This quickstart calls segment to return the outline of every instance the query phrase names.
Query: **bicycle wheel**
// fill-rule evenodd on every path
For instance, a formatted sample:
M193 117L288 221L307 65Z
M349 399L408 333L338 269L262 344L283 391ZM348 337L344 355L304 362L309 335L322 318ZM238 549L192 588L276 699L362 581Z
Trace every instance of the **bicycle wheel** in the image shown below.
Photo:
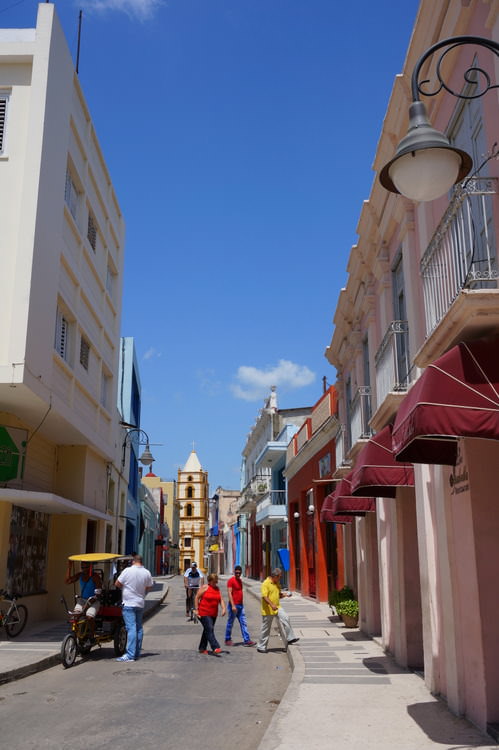
M10 637L17 637L22 631L26 624L28 615L27 608L23 605L16 605L17 615L15 611L10 616L5 626L6 632Z
M121 656L125 653L126 649L127 641L127 632L124 623L118 623L114 635L114 651L116 656Z
M64 639L62 643L61 650L61 658L64 668L68 668L72 666L75 662L77 654L77 643L74 634L70 633Z

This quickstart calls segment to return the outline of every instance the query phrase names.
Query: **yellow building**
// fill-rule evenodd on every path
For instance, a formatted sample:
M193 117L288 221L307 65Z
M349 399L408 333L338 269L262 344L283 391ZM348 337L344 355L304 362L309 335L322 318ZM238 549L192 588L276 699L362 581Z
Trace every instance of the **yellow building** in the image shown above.
M179 533L180 541L180 570L184 571L189 568L192 561L196 561L200 569L206 572L204 553L208 514L208 496L209 492L208 475L202 468L195 451L193 449L183 469L178 469L178 476L177 487L180 506Z
M165 543L166 552L169 568L169 572L176 574L179 569L179 557L178 553L179 543L179 503L177 497L177 492L176 481L172 479L165 480L151 472L142 477L142 484L150 490L155 497L155 491L160 490L162 499L163 516L161 520L167 527Z

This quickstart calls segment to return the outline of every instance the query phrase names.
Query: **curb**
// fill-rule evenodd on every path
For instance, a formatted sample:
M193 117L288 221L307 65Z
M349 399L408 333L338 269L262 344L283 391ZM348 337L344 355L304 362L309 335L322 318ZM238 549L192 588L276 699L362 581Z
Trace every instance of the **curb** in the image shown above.
M61 660L60 654L58 653L31 664L10 670L7 672L0 674L0 685L6 684L42 671L57 665L60 664Z
M0 674L0 685L6 684L45 670L57 665L61 663L61 657L59 652L50 656L44 658L39 661L17 668L12 669L6 672ZM169 586L166 586L164 591L161 597L148 607L144 613L143 620L149 619L159 608L166 598L169 592Z

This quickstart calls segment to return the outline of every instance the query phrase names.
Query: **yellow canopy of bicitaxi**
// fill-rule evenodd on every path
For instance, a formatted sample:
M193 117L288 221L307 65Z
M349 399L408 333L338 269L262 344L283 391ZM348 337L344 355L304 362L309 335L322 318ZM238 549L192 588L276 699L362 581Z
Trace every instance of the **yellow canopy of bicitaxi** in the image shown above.
M74 555L69 556L68 560L72 561L83 562L102 562L111 561L119 558L123 558L124 556L119 554L109 553L96 553L85 553Z

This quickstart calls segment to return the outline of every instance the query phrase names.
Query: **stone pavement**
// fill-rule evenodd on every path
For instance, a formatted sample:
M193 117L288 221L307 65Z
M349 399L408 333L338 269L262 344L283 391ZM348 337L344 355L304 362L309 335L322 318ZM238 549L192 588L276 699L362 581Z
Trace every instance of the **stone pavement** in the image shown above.
M346 629L338 617L333 617L329 606L293 593L291 598L282 600L284 607L290 616L294 631L301 641L287 649L293 670L291 682L257 750L340 750L423 750L439 748L445 750L497 749L497 744L464 719L457 718L449 711L445 703L433 697L428 691L421 677L396 665L392 658L385 654L379 644L356 629ZM259 597L260 584L245 578L245 590Z
M56 621L49 621L30 624L28 610L28 622L24 631L16 638L8 638L4 629L0 627L0 685L43 670L60 663L61 644L65 636L69 631L68 623L64 619L64 612L61 604L61 619ZM147 593L145 605L144 619L148 618L157 610L168 594L168 580L172 576L164 577L154 577L155 584L152 590Z
M497 750L497 744L465 720L457 718L447 709L446 704L430 695L420 676L397 666L375 641L365 636L357 629L345 629L339 618L333 617L329 606L294 594L283 602L300 642L288 648L287 652L293 671L289 686L257 750L345 750L436 750L471 750L476 747L485 750ZM41 623L25 630L17 639L8 639L0 628L0 684L23 677L59 663L61 642L68 631L67 625L61 617L61 621ZM147 595L145 617L151 616L167 596L169 577L155 577L155 588ZM260 598L260 582L244 579L246 593Z

